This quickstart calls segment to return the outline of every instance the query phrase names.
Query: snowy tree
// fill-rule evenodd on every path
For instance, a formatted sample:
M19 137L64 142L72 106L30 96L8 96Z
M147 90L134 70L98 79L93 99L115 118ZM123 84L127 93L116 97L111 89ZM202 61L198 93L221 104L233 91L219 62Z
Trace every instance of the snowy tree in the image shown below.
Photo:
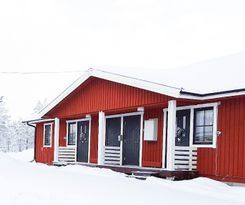
M17 121L11 121L11 119L5 106L5 103L3 102L1 96L0 99L0 151L7 152L18 152L22 151L26 149L29 149L34 147L34 128L22 123L22 121L21 120ZM33 110L34 113L38 113L47 103L46 99L42 101L39 100Z
M47 99L46 98L42 101L39 100L33 110L35 114L36 113L37 113L41 111L47 104Z
M24 149L28 149L33 147L34 137L34 129L26 125L25 125L20 121L11 121L11 119L5 106L5 102L2 101L0 104L0 151L8 152L13 151L23 151Z
M9 130L10 116L9 117L8 112L5 106L5 104L2 99L3 99L1 96L0 101L1 99L0 104L0 151L7 151L10 146Z
M33 148L34 142L34 128L22 123L21 121L14 121L10 123L9 128L9 136L11 137L10 142L9 150L6 151L16 151L20 152L27 149Z

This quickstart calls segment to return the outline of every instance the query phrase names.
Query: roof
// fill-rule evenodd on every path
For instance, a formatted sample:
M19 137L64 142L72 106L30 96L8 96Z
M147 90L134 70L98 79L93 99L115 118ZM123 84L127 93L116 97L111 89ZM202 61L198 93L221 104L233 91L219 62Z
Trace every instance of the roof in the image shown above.
M241 95L245 94L245 82L244 78L245 70L245 52L238 54L215 59L212 60L194 64L186 67L168 70L150 69L144 69L140 70L132 69L109 69L105 70L93 69L89 69L58 96L39 113L39 117L42 117L85 81L91 77L95 77L116 82L151 91L176 98L182 98L202 100L232 96Z
M245 72L245 51L237 54L226 56L204 61L192 64L188 66L170 69L140 69L114 68L105 68L106 71L112 72L124 75L142 79L175 87L182 88L183 91L201 94L203 94L233 90L241 89L245 88L245 82L244 78Z

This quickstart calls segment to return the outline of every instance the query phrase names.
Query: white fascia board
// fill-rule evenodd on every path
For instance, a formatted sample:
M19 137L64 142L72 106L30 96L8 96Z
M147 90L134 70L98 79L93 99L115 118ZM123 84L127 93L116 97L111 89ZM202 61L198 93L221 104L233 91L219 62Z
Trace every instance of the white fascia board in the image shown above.
M55 120L53 119L49 118L51 119L38 119L32 120L24 121L21 123L25 123L34 124L44 122L51 122Z
M105 72L97 70L89 69L90 70L86 71L84 75L80 77L65 90L43 109L39 112L38 117L40 118L42 117L59 103L67 96L71 93L79 86L90 77L96 77L107 80L127 85L158 93L174 97L178 97L180 92L180 89L172 87L170 87L155 83L151 82L124 76L107 72Z
M139 79L131 77L121 75L108 72L106 72L98 70L93 70L93 76L96 77L111 81L123 84L134 87L150 91L161 94L166 95L177 98L179 97L181 89L165 85L152 82L141 79Z
M238 92L234 91L234 92L225 93L221 94L217 94L204 96L197 96L189 94L181 94L181 92L178 98L184 99L199 100L209 100L223 98L229 97L233 97L238 96L245 95L245 91Z
M206 100L233 96L244 95L245 93L245 92L238 92L206 96L197 96L189 94L182 94L180 88L173 87L140 79L126 76L114 73L112 73L100 70L89 69L80 77L75 81L66 89L49 104L38 113L38 118L41 118L48 112L52 109L66 97L71 93L79 86L90 77L96 77L107 80L119 83L138 88L165 95L176 98L184 99L201 100Z
M91 71L89 70L85 72L85 74L80 77L75 81L68 87L59 95L50 103L45 107L38 113L39 118L43 117L44 115L52 109L66 97L71 93L85 81L91 76Z

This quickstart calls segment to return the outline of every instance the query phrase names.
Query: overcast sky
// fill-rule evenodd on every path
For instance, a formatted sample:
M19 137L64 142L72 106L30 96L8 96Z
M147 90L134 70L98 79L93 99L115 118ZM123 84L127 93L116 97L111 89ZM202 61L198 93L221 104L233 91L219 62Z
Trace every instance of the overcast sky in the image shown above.
M167 69L182 66L207 59L239 52L245 51L245 0L239 0L170 0L79 0L44 0L40 1L28 0L0 0L0 72L33 72L82 71L92 67L98 68L113 67L125 67L139 70L143 68L158 69ZM23 118L29 115L38 100L42 100L46 97L50 100L58 94L81 73L59 74L6 74L0 73L0 95L4 95L9 110L14 119Z

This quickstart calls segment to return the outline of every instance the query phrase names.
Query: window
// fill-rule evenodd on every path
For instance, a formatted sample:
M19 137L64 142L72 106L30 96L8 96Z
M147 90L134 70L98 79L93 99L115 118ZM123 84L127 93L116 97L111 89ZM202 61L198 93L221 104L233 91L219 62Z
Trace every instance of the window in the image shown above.
M213 107L210 107L206 108L202 108L194 109L194 125L193 140L193 144L198 145L208 145L213 144L214 128L214 109Z
M44 124L44 147L51 147L52 145L52 124L50 123L48 124Z
M68 123L68 145L75 145L76 135L76 122L71 122L73 123Z

